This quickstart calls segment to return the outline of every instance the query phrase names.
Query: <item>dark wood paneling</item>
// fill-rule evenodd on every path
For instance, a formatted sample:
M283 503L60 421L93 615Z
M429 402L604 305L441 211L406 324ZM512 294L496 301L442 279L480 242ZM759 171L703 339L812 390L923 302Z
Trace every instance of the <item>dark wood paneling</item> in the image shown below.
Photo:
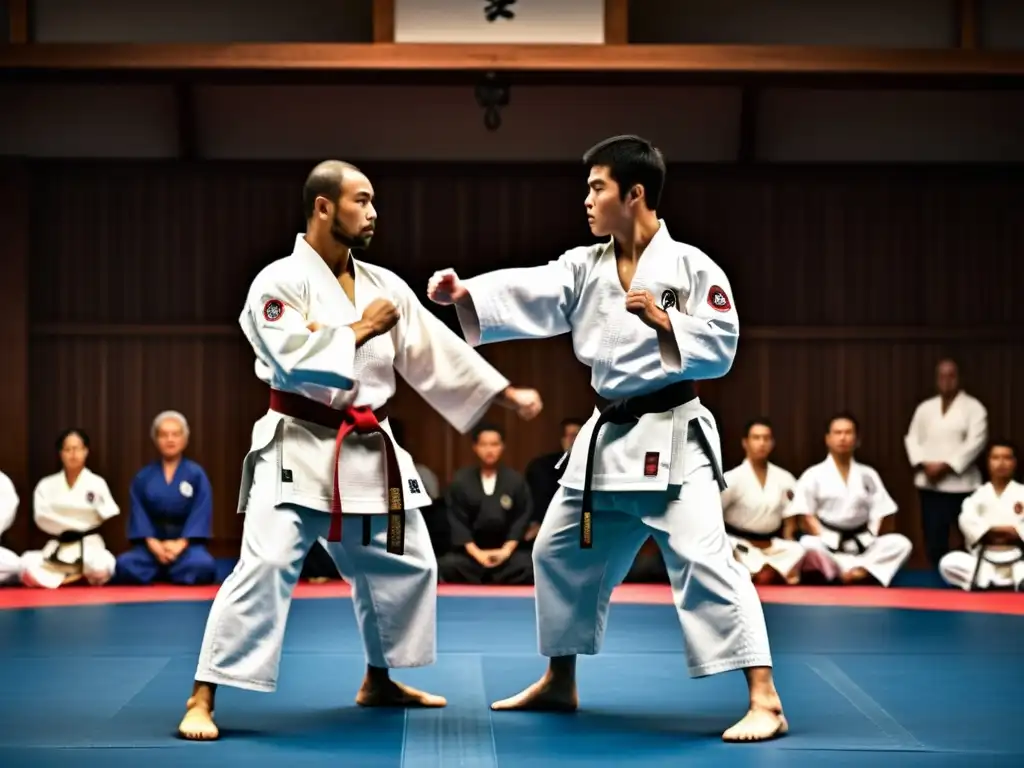
M1015 351L1024 335L1021 271L1014 264L1024 250L1024 222L1018 214L1024 175L978 169L820 168L674 168L663 211L675 237L702 246L728 270L744 326L739 357L729 378L701 385L701 393L720 417L728 463L738 462L741 425L753 415L768 414L779 427L778 461L796 473L823 456L823 421L834 409L851 408L863 424L862 458L877 467L903 510L898 527L916 538L917 512L901 442L914 405L930 394L933 365L941 353L961 358L966 386L989 406L993 432L1024 434L1024 409L1013 409L1011 395L1024 384L1024 367ZM208 470L215 488L218 540L230 551L241 530L235 507L240 465L253 421L266 407L236 320L248 282L262 264L287 252L299 225L298 192L306 167L292 164L39 164L35 165L32 291L31 468L33 481L55 467L52 438L64 426L79 423L91 432L95 445L93 462L124 504L130 476L151 456L148 422L161 408L180 408L193 422L192 453ZM554 166L367 166L377 190L382 222L371 257L401 274L419 291L435 268L454 266L466 275L493 268L538 264L587 239L581 215L585 187L578 168ZM521 426L505 411L490 414L508 429L508 459L515 467L554 445L560 417L588 411L593 401L585 371L565 338L484 348L484 353L515 381L539 386L549 407L537 422ZM444 479L471 456L468 439L457 435L403 384L393 410L406 425L410 450ZM123 543L122 524L109 534L115 547Z
M0 391L0 470L11 479L21 500L21 511L4 540L13 543L23 541L29 529L29 518L24 512L30 508L31 489L28 458L29 414L28 401L29 379L29 317L30 205L26 193L30 177L29 169L24 163L0 161L0 283L4 296L3 322L0 326L0 347L3 351L3 373Z

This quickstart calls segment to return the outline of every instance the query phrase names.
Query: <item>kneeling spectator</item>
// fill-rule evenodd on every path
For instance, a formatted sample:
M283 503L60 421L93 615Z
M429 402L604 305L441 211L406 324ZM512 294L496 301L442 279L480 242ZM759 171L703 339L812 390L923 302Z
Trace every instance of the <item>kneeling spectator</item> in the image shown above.
M189 429L185 416L169 410L160 414L153 422L152 435L161 458L143 468L133 480L130 493L131 506L128 524L128 537L134 547L117 558L116 576L118 583L143 584L164 581L182 585L210 584L215 580L216 563L205 545L212 533L212 492L207 476L200 466L183 455L188 443Z

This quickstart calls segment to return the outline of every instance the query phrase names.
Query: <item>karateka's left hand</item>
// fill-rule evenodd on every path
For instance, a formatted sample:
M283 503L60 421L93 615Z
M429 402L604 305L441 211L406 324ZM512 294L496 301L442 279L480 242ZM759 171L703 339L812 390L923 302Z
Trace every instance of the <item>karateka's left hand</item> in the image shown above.
M628 292L626 298L626 310L635 315L648 326L657 331L671 332L672 328L667 312L658 306L652 294L645 290L632 290Z

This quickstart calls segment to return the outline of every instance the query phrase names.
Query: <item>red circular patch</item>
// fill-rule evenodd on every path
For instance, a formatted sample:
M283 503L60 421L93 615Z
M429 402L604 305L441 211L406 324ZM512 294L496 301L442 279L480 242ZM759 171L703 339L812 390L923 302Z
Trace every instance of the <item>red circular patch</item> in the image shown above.
M786 496L789 501L792 501L794 498L794 493L791 489L786 491Z
M282 317L284 310L284 306L282 302L275 299L271 299L266 302L263 309L263 317L269 322L274 322L278 320Z
M1024 506L1021 502L1017 502L1014 507L1014 509L1015 513L1019 515L1020 514L1024 511Z
M725 292L721 287L714 285L709 290L707 301L710 306L717 311L728 312L731 308L731 304L729 299Z

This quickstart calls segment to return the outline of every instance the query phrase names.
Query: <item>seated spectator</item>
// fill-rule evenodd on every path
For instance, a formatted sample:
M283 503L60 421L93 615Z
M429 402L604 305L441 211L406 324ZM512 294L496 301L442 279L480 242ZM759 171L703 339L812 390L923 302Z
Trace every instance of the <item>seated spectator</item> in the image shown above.
M13 483L6 475L0 472L0 536L7 532L14 522L20 501ZM12 551L0 546L0 585L8 585L20 582L22 571L22 558Z
M775 446L772 428L767 419L757 419L748 424L742 443L745 455L743 463L725 473L726 488L722 495L724 522L737 561L747 568L755 583L763 585L777 583L798 584L800 579L800 567L804 558L804 549L796 540L796 518L784 514L794 495L796 478L789 472L768 460Z
M797 481L793 500L784 514L802 517L802 524L808 535L801 536L800 543L806 551L803 569L821 574L828 582L838 579L845 584L874 582L887 587L911 554L912 544L906 536L898 533L880 534L883 521L897 512L897 506L887 491L877 471L854 460L854 454L858 439L858 424L851 414L839 414L829 421L825 441L830 454L823 462L807 469Z
M532 555L518 549L531 516L530 491L522 475L500 463L504 447L502 430L492 425L482 425L473 431L474 450L479 460L479 465L459 469L448 490L447 498L452 534L452 550L439 559L439 573L442 580L451 583L490 584L533 584Z
M1014 479L1017 468L1016 448L1007 440L993 442L989 448L987 458L989 481L964 500L958 521L968 550L947 553L939 562L939 571L946 582L967 591L995 588L1011 588L1018 591L1024 587L1024 486Z
M212 491L206 474L196 462L184 457L190 432L187 421L179 412L167 411L157 415L150 432L160 455L159 459L144 467L133 480L130 491L131 507L128 522L128 537L134 547L117 558L117 579L119 583L146 585L160 580L182 585L210 584L215 580L216 564L206 545L212 534Z
M40 480L34 491L34 519L38 528L52 537L41 550L25 552L22 559L22 581L26 586L52 589L84 579L91 585L102 585L110 580L115 570L115 559L99 533L100 526L120 512L105 480L87 468L90 441L85 431L72 429L63 433L56 443L63 469Z

